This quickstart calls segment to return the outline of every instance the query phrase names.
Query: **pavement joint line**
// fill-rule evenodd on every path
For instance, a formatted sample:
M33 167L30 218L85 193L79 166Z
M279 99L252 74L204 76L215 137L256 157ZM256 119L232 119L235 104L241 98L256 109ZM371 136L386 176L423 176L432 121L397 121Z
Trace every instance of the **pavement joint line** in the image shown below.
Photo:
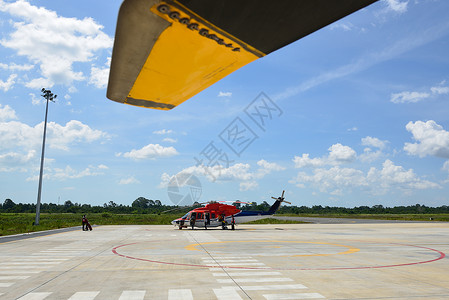
M57 234L59 234L73 231L78 230L82 227L80 226L75 226L73 227L69 227L54 229L39 231L24 233L17 234L13 235L0 236L0 244L4 244L14 242L25 239L35 238ZM96 227L100 225L91 225L94 227L95 226Z
M201 247L210 257L210 258L214 260L218 265L228 276L234 283L234 284L238 286L241 291L250 299L252 299L240 285L232 278L221 264L217 262L213 256L205 249L203 245L196 240L195 237L192 236L190 232L188 234L190 235L193 240L195 240L196 243L201 246Z
M84 260L78 264L67 270L59 274L48 280L37 286L26 292L17 298L15 299L17 300L31 293L52 281L71 271L81 265L93 259L99 255L107 251L110 247L108 245L108 247L94 255ZM121 243L130 237L126 237L122 240L118 242Z

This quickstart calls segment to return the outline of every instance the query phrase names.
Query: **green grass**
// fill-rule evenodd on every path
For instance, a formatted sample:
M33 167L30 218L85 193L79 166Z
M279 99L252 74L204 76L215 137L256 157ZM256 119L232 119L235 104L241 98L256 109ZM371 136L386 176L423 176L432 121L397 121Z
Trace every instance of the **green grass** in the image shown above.
M81 226L81 221L82 215L66 213L67 214L40 214L40 225L34 226L33 224L35 220L35 214L19 213L2 213L0 216L0 236L39 231L62 228L77 226ZM91 214L87 215L89 222L93 225L168 225L174 219L180 216L177 214L163 214L159 215L155 214L121 214L99 213L97 214Z

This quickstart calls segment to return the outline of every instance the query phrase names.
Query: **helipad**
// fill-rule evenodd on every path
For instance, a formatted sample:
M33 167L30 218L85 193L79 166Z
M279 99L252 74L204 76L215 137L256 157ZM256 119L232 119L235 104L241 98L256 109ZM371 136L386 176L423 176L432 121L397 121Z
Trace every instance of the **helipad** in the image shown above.
M93 232L73 231L8 242L0 244L0 299L170 299L449 299L449 264L445 254L449 251L449 223L412 223L388 224L330 224L248 225L238 226L237 230L176 230L169 226L103 226L94 228Z

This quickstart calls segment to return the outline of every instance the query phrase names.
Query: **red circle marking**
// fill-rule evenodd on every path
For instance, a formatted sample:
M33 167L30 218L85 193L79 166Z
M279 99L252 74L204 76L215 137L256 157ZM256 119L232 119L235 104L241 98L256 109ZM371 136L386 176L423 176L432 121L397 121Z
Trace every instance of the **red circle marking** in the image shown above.
M193 264L177 263L159 261L141 258L120 254L117 249L128 246L138 244L138 242L132 243L120 245L113 248L112 252L117 255L125 258L149 262L161 264L181 266L197 267L204 268L217 268L236 269L271 270L336 270L346 270L369 269L373 269L386 268L408 266L429 263L437 261L443 259L446 255L442 252L438 250L427 247L413 245L403 244L389 243L392 245L396 245L419 248L435 252L439 254L439 257L434 259L423 261L399 264L388 265L374 266L348 267L341 267L319 268L277 268L263 267L265 268L257 267L247 267L225 266L213 266Z

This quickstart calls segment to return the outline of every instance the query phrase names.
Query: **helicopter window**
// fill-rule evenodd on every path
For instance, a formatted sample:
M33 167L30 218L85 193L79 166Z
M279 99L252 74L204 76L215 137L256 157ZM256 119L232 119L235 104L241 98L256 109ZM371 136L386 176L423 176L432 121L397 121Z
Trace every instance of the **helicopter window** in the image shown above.
M197 219L202 219L203 218L203 214L202 213L198 213L197 215Z
M181 219L187 219L187 218L189 214L190 213L186 213Z
M211 218L213 219L217 218L216 217L215 213L211 213Z

